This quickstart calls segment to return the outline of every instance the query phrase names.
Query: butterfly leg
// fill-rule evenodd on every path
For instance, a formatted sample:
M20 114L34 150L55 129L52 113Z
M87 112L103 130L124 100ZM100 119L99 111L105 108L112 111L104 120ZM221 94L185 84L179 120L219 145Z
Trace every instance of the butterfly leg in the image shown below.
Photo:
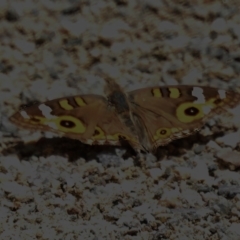
M136 158L137 162L141 165L139 166L145 166L145 159L143 153L140 152L142 151L138 152L137 153Z
M132 144L130 144L131 148L133 149L135 153L133 157L133 159L135 163L135 165L142 167L140 168L145 168L146 163L145 159L145 155L142 152L141 148L139 148L139 146Z

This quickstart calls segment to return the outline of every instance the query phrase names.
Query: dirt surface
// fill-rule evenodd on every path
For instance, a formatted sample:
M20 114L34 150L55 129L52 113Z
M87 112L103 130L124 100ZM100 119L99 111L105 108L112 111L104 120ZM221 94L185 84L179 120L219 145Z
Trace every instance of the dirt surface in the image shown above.
M127 146L122 148L85 145L71 139L43 136L37 131L22 130L11 124L8 119L21 105L36 101L42 102L60 97L89 93L104 95L104 81L95 74L99 68L108 73L127 91L154 85L196 85L218 87L226 90L231 89L240 92L240 14L238 1L176 1L134 1L117 0L111 1L1 1L0 6L1 59L0 70L1 147L0 164L0 239L7 239L156 239L226 239L240 239L240 154L239 150L240 125L236 110L233 117L223 115L208 122L198 134L187 138L175 141L164 147L160 147L156 155L146 154L144 167L134 160L134 153Z

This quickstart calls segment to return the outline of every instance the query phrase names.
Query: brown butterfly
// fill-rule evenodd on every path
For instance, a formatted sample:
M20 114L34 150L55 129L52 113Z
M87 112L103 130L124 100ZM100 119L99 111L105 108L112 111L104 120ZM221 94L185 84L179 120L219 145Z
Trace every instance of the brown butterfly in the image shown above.
M92 94L75 96L61 98L30 106L23 109L11 116L10 120L18 126L35 130L51 131L73 139L77 139L86 144L109 145L121 145L122 140L127 141L138 153L141 150L153 152L158 146L165 145L176 139L185 137L192 134L200 129L205 122L212 116L221 113L226 108L231 108L237 105L240 101L240 94L226 91L209 87L191 86L181 86L151 87L140 89L125 93L118 84L111 80L106 80L108 84L106 89L107 97Z

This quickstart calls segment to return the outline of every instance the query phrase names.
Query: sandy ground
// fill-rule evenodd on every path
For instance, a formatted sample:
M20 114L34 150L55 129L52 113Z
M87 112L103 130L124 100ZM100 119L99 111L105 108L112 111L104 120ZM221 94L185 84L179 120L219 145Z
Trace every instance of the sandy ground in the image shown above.
M39 143L41 136L37 131L31 132L19 129L9 123L8 117L19 109L20 105L35 101L42 102L51 99L85 93L104 94L104 82L95 75L99 68L112 74L120 85L127 91L154 85L185 84L219 87L240 92L240 52L239 48L240 36L240 18L238 1L183 0L157 1L118 0L112 1L20 1L0 1L0 39L1 43L0 84L1 129L0 182L0 239L7 239L155 239L240 239L240 176L239 172L240 160L239 146L240 134L239 118L235 117L222 116L217 120L212 120L196 135L160 148L156 157L150 154L146 155L146 165L141 166L134 161L131 150L126 148L102 147L87 147L75 140L43 138Z

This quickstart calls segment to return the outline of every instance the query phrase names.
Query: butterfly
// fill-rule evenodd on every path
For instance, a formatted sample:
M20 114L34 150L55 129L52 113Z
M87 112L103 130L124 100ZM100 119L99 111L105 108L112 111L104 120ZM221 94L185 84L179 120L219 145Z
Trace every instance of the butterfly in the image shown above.
M224 111L227 108L234 108L240 101L240 94L210 87L194 86L159 86L143 88L128 92L125 92L117 83L112 80L107 79L106 97L99 95L90 94L66 97L32 105L21 110L10 117L12 122L21 127L30 129L54 132L66 137L79 140L84 143L92 145L121 145L122 141L126 141L138 152L154 152L159 146L163 146L176 139L182 138L192 134L200 129L209 118Z

